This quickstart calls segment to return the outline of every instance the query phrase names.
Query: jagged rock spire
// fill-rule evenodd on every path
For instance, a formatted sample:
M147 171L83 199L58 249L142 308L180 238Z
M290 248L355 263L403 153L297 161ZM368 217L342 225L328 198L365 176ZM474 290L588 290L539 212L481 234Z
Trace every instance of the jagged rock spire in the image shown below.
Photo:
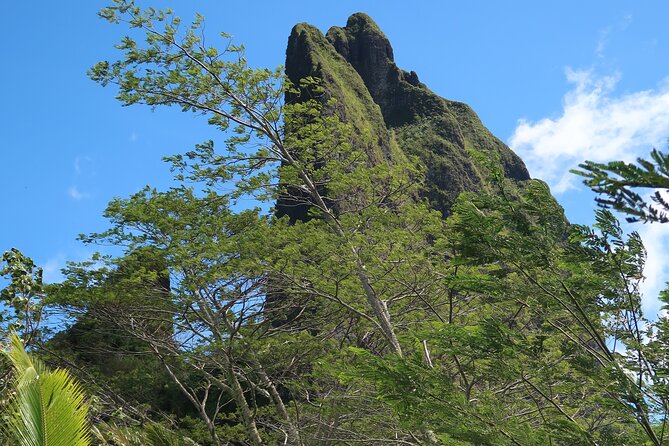
M328 32L326 36L328 40L342 57L346 59L355 69L364 81L374 100L381 108L387 125L401 125L410 117L401 111L406 109L411 89L419 93L427 88L419 82L416 72L407 72L399 69L394 62L393 49L388 39L369 16L363 13L356 13L349 18L345 28L333 26ZM418 102L423 101L439 109L442 101L436 101L431 96L421 97ZM397 100L398 93L403 100Z
M297 84L302 77L313 76L322 78L329 96L337 98L337 104L333 112L352 125L357 136L354 144L366 151L372 164L382 162L393 162L409 155L418 156L427 169L426 183L423 192L434 208L447 215L459 192L480 190L485 173L471 158L471 150L480 152L499 162L501 168L507 177L518 181L529 180L529 174L522 160L484 127L477 115L466 104L441 98L420 82L415 72L402 70L395 64L393 50L389 40L369 16L363 13L357 13L350 16L345 27L332 27L325 36L316 28L307 24L298 24L293 29L288 42L286 72L289 79ZM289 96L288 101L297 99Z

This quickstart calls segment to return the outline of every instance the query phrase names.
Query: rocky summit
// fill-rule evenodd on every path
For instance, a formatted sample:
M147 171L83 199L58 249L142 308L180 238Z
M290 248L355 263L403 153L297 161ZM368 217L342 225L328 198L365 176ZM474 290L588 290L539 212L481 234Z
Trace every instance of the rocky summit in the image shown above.
M290 34L286 55L286 73L291 82L297 85L301 79L310 76L322 79L327 95L336 99L334 112L353 126L356 146L367 153L371 163L388 162L408 156L417 156L426 167L427 175L423 193L434 208L446 215L459 192L480 190L484 182L484 174L471 157L472 150L481 153L494 162L498 162L506 177L518 181L529 180L529 174L522 160L507 146L486 128L472 109L464 103L444 99L428 89L415 72L402 70L395 64L392 46L388 39L371 18L362 12L350 16L345 27L334 26L324 35L315 27L305 23L297 24ZM291 214L290 209L285 209L278 203L277 212ZM294 100L289 94L286 101Z

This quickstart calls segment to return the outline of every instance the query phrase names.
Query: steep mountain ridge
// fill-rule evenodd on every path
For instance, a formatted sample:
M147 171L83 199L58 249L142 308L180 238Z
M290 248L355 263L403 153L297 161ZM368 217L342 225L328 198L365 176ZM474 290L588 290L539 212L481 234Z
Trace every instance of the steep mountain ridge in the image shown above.
M423 193L434 207L446 215L460 191L478 191L484 183L484 175L469 154L473 149L497 161L505 175L513 180L522 181L530 178L523 161L485 127L472 109L466 104L441 98L421 83L416 72L402 70L395 64L393 50L388 39L370 17L362 12L350 16L345 27L334 26L324 35L312 25L301 23L294 27L289 38L286 56L286 73L291 82L298 85L301 78L312 76L322 79L327 93L338 101L334 111L344 120L353 126L356 137L354 144L367 152L371 163L388 162L410 155L418 157L428 170ZM279 203L277 207L280 213L292 213ZM288 95L287 102L296 99Z

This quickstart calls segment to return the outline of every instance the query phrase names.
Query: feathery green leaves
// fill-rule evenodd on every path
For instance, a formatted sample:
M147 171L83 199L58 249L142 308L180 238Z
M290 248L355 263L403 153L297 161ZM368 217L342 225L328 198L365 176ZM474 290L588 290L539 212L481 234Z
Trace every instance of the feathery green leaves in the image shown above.
M10 349L7 355L14 368L14 395L10 403L11 416L6 434L14 439L15 446L86 446L90 444L87 417L88 406L83 391L66 370L60 369L50 371L40 362L32 358L25 350L19 336L11 335Z
M669 154L653 149L651 153L652 162L638 157L637 165L620 161L615 161L604 164L587 161L579 166L582 170L571 170L576 174L585 177L584 183L600 196L595 201L604 208L612 208L629 215L627 220L631 222L640 221L665 223L669 222L669 204L661 192L669 189ZM645 188L656 189L651 198L652 204L632 190Z

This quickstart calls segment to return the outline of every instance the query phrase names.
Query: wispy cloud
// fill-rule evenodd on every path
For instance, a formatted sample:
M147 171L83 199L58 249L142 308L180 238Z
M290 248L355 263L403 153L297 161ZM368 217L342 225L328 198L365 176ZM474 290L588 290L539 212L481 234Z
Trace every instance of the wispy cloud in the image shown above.
M65 251L60 251L46 258L46 260L38 265L42 266L43 274L43 279L45 283L57 283L63 281L65 277L64 277L61 270L68 266L68 262L78 262L90 260L92 255L96 252L95 248L88 246L83 247L79 245L79 247Z
M129 141L133 143L137 141L139 135L134 131L132 131L129 138Z
M600 30L595 50L595 55L599 58L604 58L605 49L608 44L610 35L613 28L611 25L605 28Z
M622 17L616 24L608 26L599 30L599 33L594 52L597 58L602 59L605 57L605 51L609 43L610 37L614 32L618 32L626 30L632 22L632 15L629 14Z
M74 173L73 182L78 183L82 181L86 182L90 178L95 176L94 161L90 156L84 155L80 155L74 158L73 165ZM67 193L69 197L75 200L79 200L91 198L91 194L87 192L82 191L79 185L75 184L68 188Z
M526 119L520 120L509 142L510 146L523 157L533 175L548 182L556 193L561 193L576 186L578 179L567 171L585 160L604 161L620 159L630 161L639 156L646 156L652 147L657 147L669 134L669 79L664 80L656 89L619 94L615 90L620 75L598 76L591 70L578 70L566 69L567 81L574 87L564 96L561 113L556 117L548 117L533 122Z
M662 148L663 142L669 135L669 78L661 82L655 89L618 94L615 89L620 75L598 76L591 70L566 70L567 81L572 84L571 90L564 96L561 113L554 117L547 117L536 121L520 120L508 144L527 162L532 175L548 182L556 194L578 187L581 179L567 172L585 160L601 162L616 160L632 161L638 157L647 157L652 147ZM669 225L646 225L632 227L640 233L647 251L647 260L644 274L646 278L641 287L644 296L643 305L647 316L654 317L661 308L657 297L669 277Z
M50 258L46 261L42 267L43 271L43 279L45 283L53 283L60 282L63 278L61 272L61 268L65 267L66 261L64 254L59 254L55 256Z
M67 191L69 196L73 199L76 200L80 200L84 199L91 198L91 194L87 193L88 192L83 192L78 189L77 186L70 186Z
M93 165L93 159L89 156L81 155L83 156L77 156L74 161L73 165L74 169L76 175L81 175L85 174L90 176L94 174Z
M647 252L647 257L644 272L645 279L641 287L642 294L647 297L643 299L643 308L646 315L652 317L660 312L661 302L656 298L659 294L666 286L665 282L669 276L669 265L667 262L667 252L669 252L669 225L652 224L637 228L642 239Z

